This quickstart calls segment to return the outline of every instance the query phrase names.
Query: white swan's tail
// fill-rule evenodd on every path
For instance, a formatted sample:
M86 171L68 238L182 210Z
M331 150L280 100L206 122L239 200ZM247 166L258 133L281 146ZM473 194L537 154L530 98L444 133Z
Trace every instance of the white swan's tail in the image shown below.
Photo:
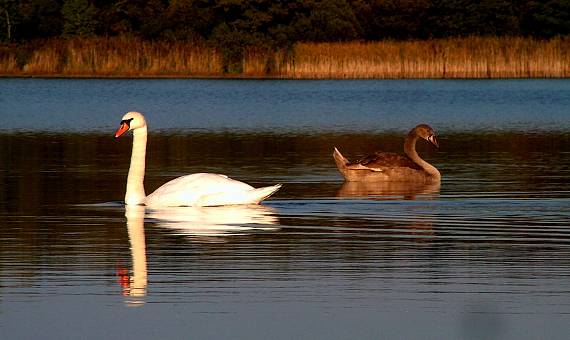
M282 184L278 184L276 185L259 188L252 190L247 194L255 200L251 203L253 203L257 204L264 200L268 198L276 192L282 187Z
M282 187L281 183L276 185L248 190L233 190L205 195L201 197L194 205L197 206L210 206L233 205L257 204L269 197Z

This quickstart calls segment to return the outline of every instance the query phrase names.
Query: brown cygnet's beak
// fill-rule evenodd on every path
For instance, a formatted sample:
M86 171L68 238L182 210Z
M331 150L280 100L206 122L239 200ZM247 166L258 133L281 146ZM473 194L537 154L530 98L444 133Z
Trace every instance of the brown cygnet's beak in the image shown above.
M439 148L439 145L435 135L431 135L428 137L428 141L432 143L435 147Z

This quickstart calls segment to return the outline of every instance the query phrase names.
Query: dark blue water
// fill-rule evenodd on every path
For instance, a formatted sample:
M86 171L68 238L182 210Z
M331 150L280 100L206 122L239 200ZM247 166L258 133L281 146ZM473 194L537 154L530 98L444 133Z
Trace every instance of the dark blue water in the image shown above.
M0 79L0 338L19 339L229 338L234 339L376 339L380 338L477 339L566 338L570 328L570 96L570 80L423 81L293 81ZM223 173L256 186L284 183L282 190L258 207L127 209L122 206L132 138L112 138L124 111L145 111L150 127L145 184L148 193L175 176L202 171ZM418 152L443 172L441 186L389 186L345 184L330 157L335 145L351 159L375 150L401 152L405 132L423 121L438 130L439 150L420 142Z
M326 131L407 131L419 122L429 122L441 131L490 130L502 129L559 131L570 129L567 117L570 104L570 80L488 80L326 81L184 80L100 80L2 79L0 83L0 108L2 116L2 130L59 131L105 131L118 115L131 110L145 112L155 130L206 130L210 131L229 130L294 132L303 131L319 132Z

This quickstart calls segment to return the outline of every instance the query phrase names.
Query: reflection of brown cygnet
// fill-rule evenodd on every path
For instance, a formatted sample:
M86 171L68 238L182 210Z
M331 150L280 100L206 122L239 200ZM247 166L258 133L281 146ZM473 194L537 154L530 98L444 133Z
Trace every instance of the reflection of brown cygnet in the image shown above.
M404 148L405 155L382 152L377 152L353 163L350 162L335 148L333 155L338 168L347 181L376 181L429 182L440 181L441 177L440 172L432 165L420 158L416 151L416 142L420 137L428 141L438 148L438 144L434 131L428 124L420 124L410 131L405 141Z
M425 183L407 182L395 182L381 181L373 182L369 181L367 182L344 182L337 193L337 197L350 198L362 198L366 197L379 200L396 199L416 199L416 195L430 195L437 194L440 189L440 182L437 181Z

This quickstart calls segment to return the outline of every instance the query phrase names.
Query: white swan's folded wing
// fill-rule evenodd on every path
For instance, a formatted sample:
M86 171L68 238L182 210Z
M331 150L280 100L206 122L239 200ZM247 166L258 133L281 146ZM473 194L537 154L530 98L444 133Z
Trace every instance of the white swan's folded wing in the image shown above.
M248 184L234 180L224 175L205 173L197 173L180 177L166 183L159 188L145 199L145 205L152 207L191 206L208 206L242 204L256 204L276 191L281 186L268 187L272 190L262 190L263 188L256 189Z
M257 204L270 196L278 190L282 186L279 184L277 185L248 190L226 190L221 192L203 195L195 204L195 206L213 206L230 205L253 204Z

